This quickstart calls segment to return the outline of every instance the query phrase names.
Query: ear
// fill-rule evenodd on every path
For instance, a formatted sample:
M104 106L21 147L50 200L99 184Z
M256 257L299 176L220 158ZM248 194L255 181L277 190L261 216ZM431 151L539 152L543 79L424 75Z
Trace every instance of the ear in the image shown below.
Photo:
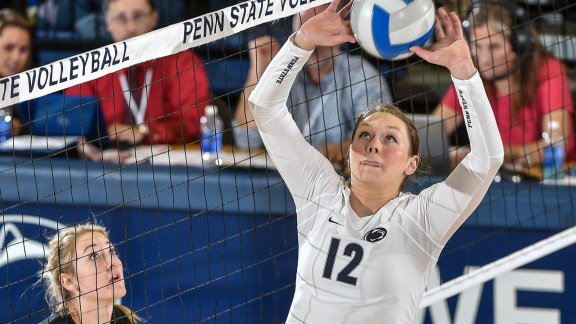
M420 157L417 155L415 155L411 157L410 156L407 162L406 167L404 172L406 176L413 175L411 174L415 173L418 168L418 166L420 161Z
M71 274L66 273L62 273L60 276L60 282L63 288L71 292L75 292L78 293L79 291L75 276Z

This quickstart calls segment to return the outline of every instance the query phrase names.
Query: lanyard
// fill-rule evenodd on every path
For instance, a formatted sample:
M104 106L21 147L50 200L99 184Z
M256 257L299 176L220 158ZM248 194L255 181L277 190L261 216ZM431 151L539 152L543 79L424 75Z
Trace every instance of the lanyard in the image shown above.
M151 68L150 68L146 70L144 83L143 84L142 94L140 100L139 106L135 101L131 94L131 90L129 87L127 78L124 72L119 75L119 78L123 93L125 99L134 117L136 125L143 124L147 108L149 95L149 89L151 84L153 72Z

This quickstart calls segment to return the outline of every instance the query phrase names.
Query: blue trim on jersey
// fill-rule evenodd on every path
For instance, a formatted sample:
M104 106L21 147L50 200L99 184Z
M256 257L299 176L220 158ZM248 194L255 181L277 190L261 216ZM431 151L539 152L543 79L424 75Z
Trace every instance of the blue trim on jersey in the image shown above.
M414 45L423 46L430 37L433 31L433 27L423 35L418 38L406 43L400 43L392 45L389 37L390 33L390 14L379 6L374 4L373 8L372 19L372 33L375 47L381 56L385 58L393 58L399 55L409 52L409 48Z

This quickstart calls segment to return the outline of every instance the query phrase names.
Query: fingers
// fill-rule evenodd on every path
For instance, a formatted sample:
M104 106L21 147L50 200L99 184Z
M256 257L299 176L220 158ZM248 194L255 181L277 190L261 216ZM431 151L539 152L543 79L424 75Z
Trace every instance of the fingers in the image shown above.
M438 17L444 33L446 35L453 35L454 33L454 27L450 17L449 16L446 11L442 6L438 11Z
M434 26L434 32L437 39L441 39L445 37L445 34L441 24L440 20L438 16L436 16L436 20Z
M422 48L418 46L413 46L409 49L421 58L425 60L425 61L429 61L429 51L425 50Z
M463 30L461 21L457 13L456 12L452 12L450 15L450 19L452 24L455 31L455 35L459 37L457 38L463 38Z
M333 0L330 4L326 10L327 11L336 12L337 9L339 5L341 0Z
M340 17L343 19L344 19L348 16L350 12L354 1L350 0L339 12Z

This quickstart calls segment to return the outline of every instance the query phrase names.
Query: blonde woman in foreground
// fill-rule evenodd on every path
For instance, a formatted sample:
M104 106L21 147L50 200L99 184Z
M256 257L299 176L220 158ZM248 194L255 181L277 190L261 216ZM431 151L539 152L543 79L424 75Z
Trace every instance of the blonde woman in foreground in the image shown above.
M131 310L124 306L114 304L114 300L123 297L126 293L122 263L118 257L115 248L109 240L107 231L101 226L90 224L82 224L65 228L56 233L49 241L50 253L42 274L46 289L46 299L54 313L40 324L75 323L106 323L129 324L137 323L139 319Z

